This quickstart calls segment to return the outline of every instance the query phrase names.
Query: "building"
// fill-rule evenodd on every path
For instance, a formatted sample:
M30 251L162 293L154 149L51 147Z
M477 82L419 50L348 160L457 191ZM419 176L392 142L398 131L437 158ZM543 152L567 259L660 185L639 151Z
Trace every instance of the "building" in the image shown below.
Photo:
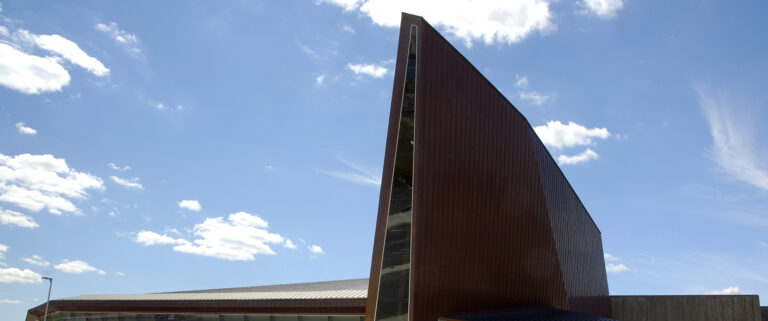
M758 296L609 296L600 232L560 169L523 115L423 18L404 14L401 24L370 279L136 295L88 295L51 301L51 320L335 320L397 321L446 320L760 320ZM27 321L41 320L45 304L29 310Z

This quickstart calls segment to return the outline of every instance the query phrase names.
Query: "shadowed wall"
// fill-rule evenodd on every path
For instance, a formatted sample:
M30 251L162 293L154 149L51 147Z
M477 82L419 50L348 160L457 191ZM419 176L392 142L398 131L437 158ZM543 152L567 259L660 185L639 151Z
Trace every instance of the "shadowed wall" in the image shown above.
M454 48L435 30L420 17L404 14L401 27L376 231L365 320L374 320L391 185L408 42L411 25L418 26L413 182L413 204L410 271L410 320L435 320L440 316L471 312L535 306L551 307L611 317L600 233L569 184L524 117Z

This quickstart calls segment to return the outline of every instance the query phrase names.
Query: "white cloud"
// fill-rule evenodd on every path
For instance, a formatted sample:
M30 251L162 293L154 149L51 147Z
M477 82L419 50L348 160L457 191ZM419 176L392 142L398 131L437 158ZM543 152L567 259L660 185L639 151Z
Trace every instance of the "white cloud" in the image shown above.
M141 50L136 46L138 43L138 39L135 34L129 33L123 30L119 29L115 22L111 22L107 24L101 23L97 23L95 26L96 29L103 32L107 34L112 38L120 45L124 47L130 54L136 55L141 54Z
M529 82L528 78L525 76L523 76L515 75L516 79L514 86L518 88L525 88L528 86Z
M593 142L592 138L606 139L611 136L606 128L593 128L589 129L577 123L569 122L567 126L559 121L550 121L545 125L533 127L536 133L545 145L559 149L576 146L591 145Z
M611 18L615 17L618 11L623 8L624 4L622 0L584 0L578 3L585 8L582 13L595 15L595 16L603 18Z
M312 246L308 246L309 251L314 254L323 254L325 253L321 247L317 245L310 245Z
M1 244L0 245L0 259L4 259L4 255L7 251L9 247L7 245Z
M322 86L325 78L325 74L320 74L315 80L315 82L316 86Z
M57 54L74 64L79 66L87 70L97 76L107 76L110 70L103 65L98 59L90 56L81 49L76 43L57 34L51 35L32 35L35 42L39 47Z
M0 304L18 304L23 302L18 300L0 299Z
M15 125L19 133L25 135L34 135L38 132L34 129L26 126L25 125L23 122L19 122L15 124Z
M143 189L142 183L138 182L141 180L137 177L129 178L124 179L119 177L114 176L110 176L111 179L116 183L122 186L129 188L139 189Z
M712 152L714 160L724 172L744 182L764 190L768 190L768 169L764 164L765 155L756 155L755 152L766 152L760 143L753 143L754 137L749 119L752 115L744 116L735 111L745 107L740 104L732 102L730 98L724 95L716 95L703 89L698 89L699 101L710 127L710 131L713 138Z
M624 271L628 271L630 270L626 265L622 264L614 264L610 263L606 265L606 271L610 273L619 273Z
M50 265L50 262L49 262L38 255L33 255L32 257L24 258L23 257L23 261L28 263L31 264L43 267L46 267Z
M523 91L518 94L521 99L529 101L537 105L541 105L551 99L551 96L535 91Z
M704 294L711 295L728 295L741 294L739 287L733 286L720 290L718 290L707 292Z
M357 10L369 16L375 24L388 27L400 27L401 12L406 12L422 16L433 25L440 27L448 34L461 39L467 47L471 47L474 41L482 41L488 45L499 43L509 44L518 42L535 32L546 33L557 29L553 22L548 0L486 1L458 0L454 1L422 0L326 0L324 2L338 6L347 11Z
M361 0L319 0L318 3L326 2L340 7L344 9L346 11L351 11L357 9L359 5L364 1Z
M45 92L59 91L70 82L70 76L67 70L60 65L60 59L55 57L41 57L24 53L11 46L4 43L0 43L0 85L27 94L37 94Z
M116 272L115 274L119 276L124 276L127 274L123 272Z
M171 237L166 234L160 234L150 231L143 230L138 232L134 241L138 243L142 244L146 246L155 245L161 245L176 244L177 242L176 238Z
M159 234L148 231L142 231L137 234L136 242L146 245L153 245L157 244L174 245L173 251L194 254L228 260L235 260L248 261L253 260L255 255L263 254L272 255L276 254L269 245L284 243L284 238L278 234L269 232L267 222L258 216L244 212L230 214L226 221L223 217L209 218L202 223L194 225L193 232L198 238L190 241L182 238L175 239L165 234Z
M41 275L35 272L28 269L21 270L16 268L4 268L0 270L0 283L42 283Z
M86 191L92 189L103 190L104 186L101 179L88 173L76 171L68 167L64 159L58 159L49 154L40 155L22 154L11 157L0 153L0 201L11 203L28 210L36 212L45 209L50 213L59 215L64 212L79 213L79 209L72 203L71 199L85 199L88 195Z
M196 200L183 200L178 203L178 207L194 211L200 211L201 207L200 203Z
M608 253L604 253L604 257L605 261L618 261L619 259L619 258L612 255Z
M7 27L0 25L0 36L9 36L10 34L10 33Z
M4 209L0 206L0 224L7 225L13 225L24 228L38 228L39 226L33 218L22 213L10 210Z
M67 273L76 274L80 274L88 272L95 272L102 275L106 274L106 272L97 268L92 266L86 262L79 260L70 261L65 259L64 262L60 264L54 265L54 268L63 272Z
M116 170L119 171L126 171L131 170L131 167L129 166L125 166L121 167L113 163L109 163L108 165L110 169Z
M564 165L574 165L580 163L585 162L599 158L598 154L592 150L588 148L584 152L574 155L570 156L564 155L558 155L558 163Z
M284 246L285 247L291 249L296 249L297 247L297 245L293 243L290 239L286 239Z
M362 166L352 162L342 159L338 160L343 163L355 171L338 172L340 171L320 171L324 174L344 180L356 183L373 185L380 186L381 182L381 177L375 172Z
M384 77L387 73L389 69L373 64L356 64L348 63L347 68L357 75L365 75L376 78L380 78Z

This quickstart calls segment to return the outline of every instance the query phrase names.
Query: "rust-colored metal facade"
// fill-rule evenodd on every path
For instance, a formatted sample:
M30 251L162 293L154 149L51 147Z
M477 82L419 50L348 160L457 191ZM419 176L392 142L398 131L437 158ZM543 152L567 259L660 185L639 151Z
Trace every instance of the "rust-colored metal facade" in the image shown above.
M431 321L441 316L518 307L550 307L607 317L611 315L600 232L560 170L527 121L499 91L432 27L420 17L404 14L401 25L378 214L366 310L366 321L375 319L396 148L410 31L413 25L418 29L414 127L413 194L408 320Z

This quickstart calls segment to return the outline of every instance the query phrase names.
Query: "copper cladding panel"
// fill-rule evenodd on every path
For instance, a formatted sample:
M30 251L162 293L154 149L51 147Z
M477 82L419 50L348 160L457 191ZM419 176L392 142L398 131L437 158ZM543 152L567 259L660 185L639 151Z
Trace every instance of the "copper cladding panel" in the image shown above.
M608 296L608 287L600 232L567 180L545 147L532 131L532 142L539 167L543 190L546 200L552 231L555 241L563 279L570 306L570 310L583 313L607 317L611 317L611 305Z
M399 115L409 30L412 23L419 27L416 90L414 177L411 259L410 320L437 320L438 316L519 307L542 306L610 316L604 270L600 234L566 180L523 116L454 48L420 17L403 14L384 166L365 320L373 320L381 261ZM551 214L547 206L552 206L559 211Z

